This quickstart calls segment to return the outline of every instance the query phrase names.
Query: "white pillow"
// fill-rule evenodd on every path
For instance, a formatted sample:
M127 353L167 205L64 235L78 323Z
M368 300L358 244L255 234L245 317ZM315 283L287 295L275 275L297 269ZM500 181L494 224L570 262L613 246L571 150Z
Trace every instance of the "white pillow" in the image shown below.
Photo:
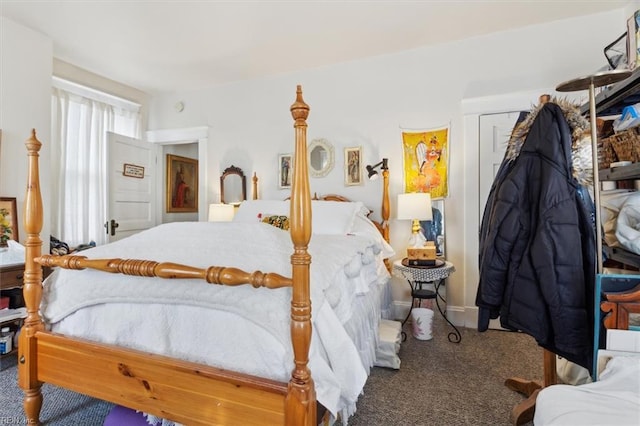
M322 201L318 200L312 200L312 232L316 234L345 235L351 232L356 215L365 208L361 202Z
M312 232L315 234L344 235L350 232L356 216L360 213L370 211L360 202L350 202L328 201L312 200ZM232 221L237 222L255 222L259 220L259 216L272 215L284 215L289 216L290 212L290 204L289 200L282 201L278 200L248 200L242 202Z
M350 233L356 235L367 236L378 242L382 249L382 254L383 258L389 258L395 255L395 251L384 238L375 224L362 213L358 213L356 216Z
M259 222L259 215L263 216L266 215L284 215L288 216L290 213L289 201L273 200L246 200L241 203L233 218L234 222Z
M633 253L640 254L640 193L636 193L630 196L629 196L621 207L618 215L617 224L615 235L622 246Z

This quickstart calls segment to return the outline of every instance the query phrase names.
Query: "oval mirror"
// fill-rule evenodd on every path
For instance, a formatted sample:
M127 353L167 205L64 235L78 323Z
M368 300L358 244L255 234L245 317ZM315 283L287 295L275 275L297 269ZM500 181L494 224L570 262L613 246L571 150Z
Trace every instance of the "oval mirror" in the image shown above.
M312 177L324 177L333 169L334 163L334 150L332 145L325 139L315 139L310 142L308 147L309 153L309 170Z
M233 166L226 168L220 178L221 202L227 204L238 204L245 200L246 200L246 178L241 168Z

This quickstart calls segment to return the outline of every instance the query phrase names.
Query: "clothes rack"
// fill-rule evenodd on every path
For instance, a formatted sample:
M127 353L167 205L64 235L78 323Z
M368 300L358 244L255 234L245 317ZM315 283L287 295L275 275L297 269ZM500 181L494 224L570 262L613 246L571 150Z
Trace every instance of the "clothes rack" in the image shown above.
M545 349L543 355L544 375L544 383L537 380L529 380L517 377L513 377L506 380L505 384L509 389L517 392L527 397L527 398L513 408L509 418L514 425L519 425L532 421L535 408L535 403L538 392L545 386L557 383L556 364L555 354ZM550 100L550 95L544 94L539 97L539 103L544 104Z
M600 201L598 167L598 151L595 101L595 88L612 84L628 78L632 72L628 70L613 70L601 72L567 81L557 86L556 90L560 92L568 92L589 89L589 112L591 132L592 156L595 213L596 255L596 268L594 275L602 272L602 243ZM556 356L552 351L544 350L543 357L544 381L528 380L516 377L507 379L504 384L510 389L525 395L527 398L513 408L510 417L512 424L519 425L532 421L535 409L535 404L538 393L543 388L557 383ZM541 95L540 104L549 101L549 95Z

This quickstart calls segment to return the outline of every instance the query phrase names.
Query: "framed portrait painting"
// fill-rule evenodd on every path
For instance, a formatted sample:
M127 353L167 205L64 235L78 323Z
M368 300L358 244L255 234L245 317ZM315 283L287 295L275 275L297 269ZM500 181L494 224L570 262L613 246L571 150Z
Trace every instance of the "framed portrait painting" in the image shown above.
M0 197L0 247L6 247L8 244L8 240L18 241L18 223L16 197Z
M283 189L290 189L292 185L293 158L293 154L289 153L290 154L280 154L278 157L278 188Z
M175 213L198 212L198 160L190 158L169 154L167 154L166 173L166 212L171 213Z
M362 147L353 147L349 148L345 148L345 186L361 185L363 183L362 176Z

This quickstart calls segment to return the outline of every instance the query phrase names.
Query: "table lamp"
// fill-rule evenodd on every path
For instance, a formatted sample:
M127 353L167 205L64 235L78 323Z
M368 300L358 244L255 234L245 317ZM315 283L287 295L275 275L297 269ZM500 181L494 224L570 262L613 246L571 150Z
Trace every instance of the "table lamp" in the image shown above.
M227 222L232 220L235 212L233 204L210 204L209 207L208 222Z
M429 266L435 264L436 256L435 245L433 241L428 241L423 234L420 225L421 220L429 221L432 220L432 214L431 197L429 193L407 193L398 195L397 220L412 220L412 234L409 240L407 251L407 257L410 263L414 265L420 265Z

